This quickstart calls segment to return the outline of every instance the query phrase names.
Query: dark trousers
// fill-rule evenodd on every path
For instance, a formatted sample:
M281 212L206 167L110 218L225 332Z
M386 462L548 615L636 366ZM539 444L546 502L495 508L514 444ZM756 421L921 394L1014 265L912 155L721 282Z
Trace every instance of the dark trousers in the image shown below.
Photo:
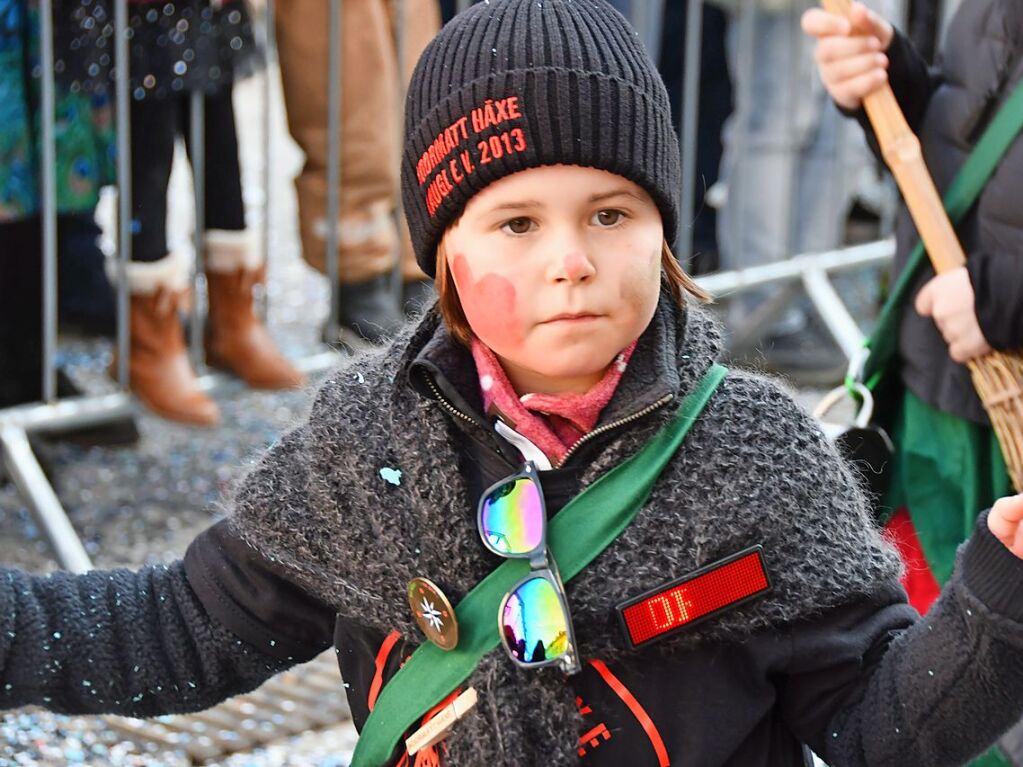
M163 258L168 252L166 235L167 193L176 138L183 135L190 162L192 157L190 122L191 112L190 94L186 93L176 97L133 101L131 108L132 132L133 261L154 261ZM236 128L230 88L205 97L205 228L238 231L245 229Z
M693 274L702 274L718 269L716 211L705 204L704 197L707 190L717 182L723 150L721 137L724 124L732 109L732 87L725 56L725 37L728 21L726 13L713 5L705 4L703 10L699 92L697 126L696 166L687 171L695 176L694 216L690 230L683 229L681 236L692 235L693 259L687 267ZM684 53L688 3L669 0L665 3L659 69L668 91L671 104L672 119L677 132L680 128L684 71Z
M42 244L41 221L37 215L26 219L0 224L0 240L3 244L0 254L0 407L38 399L41 392L42 360Z
M451 19L455 14L457 9L455 0L440 0L442 23L445 23Z

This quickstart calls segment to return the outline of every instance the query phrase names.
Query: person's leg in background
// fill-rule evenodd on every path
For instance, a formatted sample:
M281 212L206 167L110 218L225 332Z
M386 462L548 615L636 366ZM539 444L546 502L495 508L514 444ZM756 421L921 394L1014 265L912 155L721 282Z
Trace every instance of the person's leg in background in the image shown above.
M0 260L0 409L43 401L43 339L44 329L42 292L44 274L42 224L39 214L0 223L0 241L5 245ZM135 444L139 437L134 418L127 415L108 422L82 428L69 428L48 432L33 443L37 450L42 442L68 440L84 446L122 446ZM56 394L58 398L78 397L84 394L61 367L56 372ZM58 216L58 243L67 238L68 216Z
M799 27L799 15L810 4L804 0L787 9L767 10L751 5L731 20L729 50L736 96L734 112L725 128L722 173L728 193L717 217L722 269L740 269L779 261L800 253L834 249L842 242L841 224L849 207L851 191L840 173L834 174L835 134L839 117L814 77L812 51ZM753 342L762 349L762 365L807 384L828 385L841 377L847 361L820 325L806 301L797 300ZM763 290L745 294L732 301L730 316L733 327L742 332L756 312L775 292Z
M327 84L329 4L321 0L279 0L277 7L278 47L290 133L306 154L306 164L296 181L303 255L307 262L326 274L325 239L330 226L337 226L341 328L343 339L353 345L382 342L399 329L404 318L392 289L392 274L402 249L394 214L397 199L400 143L398 76L390 3L385 0L344 0L343 9L341 162L340 221L326 222L327 176ZM436 0L421 0L407 3L406 58L409 69L440 23ZM411 270L403 268L403 276L413 277Z
M99 245L101 230L95 220L95 210L64 216L63 237L59 240L58 304L61 329L86 335L113 338L116 332L116 298L105 268L106 258Z
M790 255L787 239L791 202L791 182L795 172L794 134L797 130L795 109L796 83L790 81L797 52L793 48L799 29L790 30L790 14L777 15L765 12L755 2L743 6L741 12L731 20L728 37L728 56L735 85L735 107L726 124L723 135L724 151L721 173L728 195L718 214L718 232L722 268L730 270L777 261ZM733 320L742 320L763 300L763 295L751 294L733 303ZM805 131L809 116L804 114L800 130Z
M37 401L42 397L42 368L43 364L42 341L42 245L41 222L37 215L0 223L0 239L3 243L3 252L0 256L0 408Z
M254 308L253 288L265 281L266 273L262 249L246 229L237 136L231 88L225 87L204 98L205 140L205 270L209 304L204 338L207 364L233 372L252 388L269 389L293 388L304 384L304 377L281 355ZM186 145L190 145L190 131L184 131ZM184 110L190 116L190 106Z
M732 88L725 52L725 40L728 18L724 10L704 2L702 24L697 134L696 163L692 170L695 187L692 229L692 260L686 267L692 274L703 274L717 270L719 262L716 227L717 223L716 210L705 203L706 192L717 182L723 149L721 136L725 121L732 110ZM659 67L670 97L673 123L679 132L682 107L687 11L688 2L667 2L664 8Z
M197 378L189 360L179 315L187 307L190 267L188 253L168 251L166 234L167 190L173 159L175 142L183 120L188 94L173 97L133 100L131 105L132 137L131 155L133 223L132 262L128 264L127 280L130 297L130 340L129 365L131 389L148 408L168 419L199 425L212 425L219 422L219 408L199 387Z
M404 36L405 40L404 69L401 82L407 83L423 50L440 28L440 13L436 0L407 0ZM424 274L416 262L407 225L403 216L398 226L401 239L402 310L407 315L415 315L432 303L435 296L433 281ZM403 100L399 98L396 103L395 116L396 141L392 161L396 169L400 166L400 150L402 139ZM392 39L396 39L398 21L395 17L396 5L391 3ZM393 192L396 200L400 197L399 178L395 172Z
M3 254L0 258L0 408L40 401L43 396L42 378L43 374L43 249L42 220L38 214L0 224L0 240L3 244ZM66 397L82 395L62 370L58 370L58 396ZM58 242L66 237L68 218L61 215L58 219Z
M0 241L4 245L0 252L0 409L41 401L43 397L43 328L42 305L43 269L41 220L38 214L0 223ZM46 450L41 450L38 441L30 437L36 458L44 472L52 479L55 469ZM80 392L68 392L69 379L58 370L58 394L66 396ZM10 480L0 464L0 488Z

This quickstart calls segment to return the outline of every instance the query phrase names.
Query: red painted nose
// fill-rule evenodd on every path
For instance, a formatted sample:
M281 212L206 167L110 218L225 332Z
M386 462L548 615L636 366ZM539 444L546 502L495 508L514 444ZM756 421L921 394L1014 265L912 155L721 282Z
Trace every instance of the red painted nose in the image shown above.
M577 282L585 279L593 274L593 266L583 255L577 252L566 254L563 264L563 273L565 278L572 282Z

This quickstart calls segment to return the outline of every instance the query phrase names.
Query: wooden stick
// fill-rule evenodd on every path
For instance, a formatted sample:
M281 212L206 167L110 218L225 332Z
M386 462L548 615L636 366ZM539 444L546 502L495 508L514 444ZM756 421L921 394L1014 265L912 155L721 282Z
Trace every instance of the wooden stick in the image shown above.
M940 274L964 265L966 257L944 209L943 203L925 164L919 140L909 126L888 84L864 98L864 106L878 139L886 163L891 169L936 272ZM823 0L824 7L830 12L847 18L851 9L851 0Z

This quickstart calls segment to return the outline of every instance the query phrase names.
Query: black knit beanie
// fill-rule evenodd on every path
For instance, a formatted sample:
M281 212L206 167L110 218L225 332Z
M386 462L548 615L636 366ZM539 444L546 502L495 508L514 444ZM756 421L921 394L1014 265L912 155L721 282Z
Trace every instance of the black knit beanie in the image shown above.
M661 211L666 241L674 242L679 214L680 161L677 139L671 122L668 95L657 71L630 24L604 0L487 0L456 16L425 49L411 78L405 110L405 137L402 167L402 195L417 261L426 274L435 276L435 250L445 229L459 215L470 197L500 178L531 167L557 164L580 165L606 170L629 179L646 189Z

